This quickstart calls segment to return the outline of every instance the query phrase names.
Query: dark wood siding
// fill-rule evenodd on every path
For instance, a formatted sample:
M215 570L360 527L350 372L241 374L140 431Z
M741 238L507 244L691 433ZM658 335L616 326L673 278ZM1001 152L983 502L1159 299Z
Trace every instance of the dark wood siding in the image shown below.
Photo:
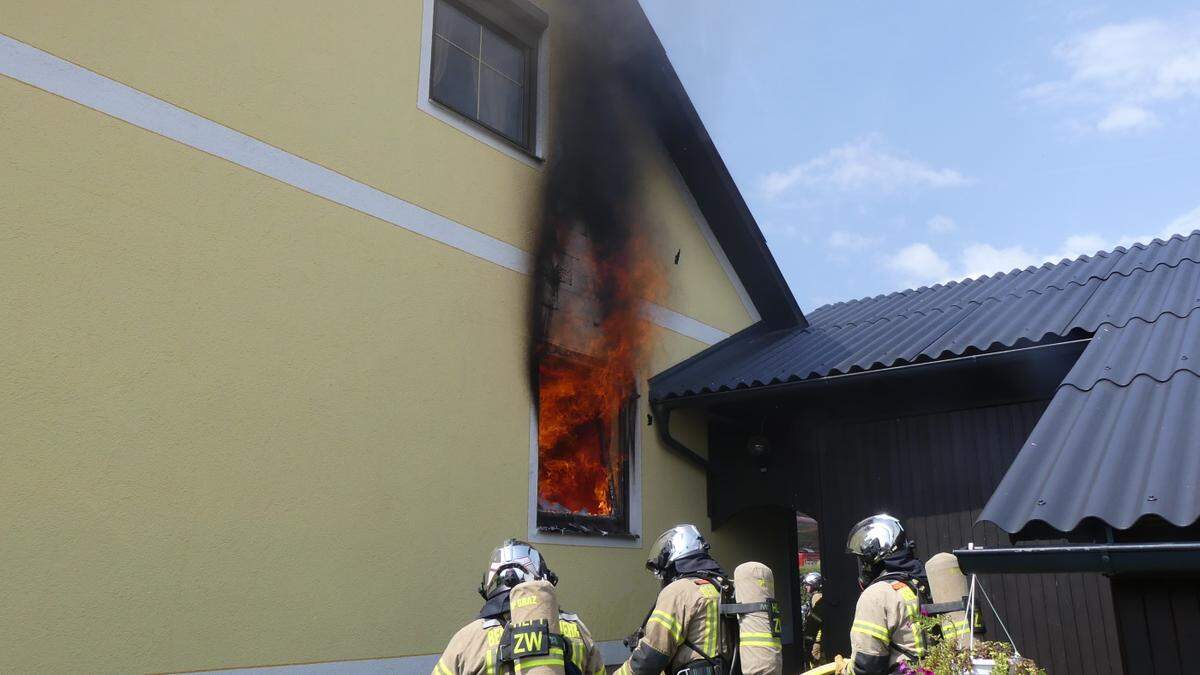
M973 525L981 510L1045 408L1046 401L875 420L828 421L816 429L798 430L797 440L818 463L822 480L812 487L820 492L820 531L827 588L826 637L835 652L848 653L848 626L858 593L854 562L845 552L845 534L858 519L883 510L903 519L922 559L973 543L989 547L1008 546L1008 537L990 525ZM989 575L982 582L1009 627L1018 648L1055 674L1115 675L1122 672L1109 581L1100 575L1051 574L1043 575ZM1003 632L990 613L984 611L989 639L1003 639Z
M1200 644L1200 579L1129 579L1119 578L1113 581L1113 594L1118 613L1126 671L1130 673L1155 673L1161 675L1179 675L1197 672L1200 668L1196 655L1189 650Z

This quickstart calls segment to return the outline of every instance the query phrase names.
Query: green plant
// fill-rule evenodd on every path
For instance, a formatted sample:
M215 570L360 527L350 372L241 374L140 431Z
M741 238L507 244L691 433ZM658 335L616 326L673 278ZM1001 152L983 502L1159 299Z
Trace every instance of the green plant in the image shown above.
M1003 642L976 640L970 654L966 648L959 648L955 640L942 640L931 647L923 658L899 672L915 675L962 675L971 673L973 669L972 659L994 659L993 675L1046 675L1046 671L1029 659L1015 655L1011 645ZM940 634L940 622L934 617L922 616L917 619L917 626L928 635Z

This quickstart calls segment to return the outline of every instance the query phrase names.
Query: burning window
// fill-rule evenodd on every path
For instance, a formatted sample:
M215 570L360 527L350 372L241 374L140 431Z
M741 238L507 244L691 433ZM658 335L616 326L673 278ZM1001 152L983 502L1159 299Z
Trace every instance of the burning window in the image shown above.
M557 541L609 546L635 546L640 529L640 491L635 442L638 431L635 385L646 375L657 331L647 311L666 296L665 251L646 199L643 163L646 156L638 142L649 128L630 83L641 70L628 49L613 46L612 35L620 33L620 12L612 13L608 2L576 3L568 14L582 39L556 52L556 71L564 86L557 89L554 121L555 151L547 166L541 221L535 235L530 290L528 372L538 425L533 440L537 471L531 478L530 526L538 533L605 535L615 540L582 542L561 536Z
M538 367L539 392L537 504L537 526L540 531L600 535L630 535L630 488L636 416L636 397L632 383L625 384L605 383L605 367L593 359L557 350L544 355Z

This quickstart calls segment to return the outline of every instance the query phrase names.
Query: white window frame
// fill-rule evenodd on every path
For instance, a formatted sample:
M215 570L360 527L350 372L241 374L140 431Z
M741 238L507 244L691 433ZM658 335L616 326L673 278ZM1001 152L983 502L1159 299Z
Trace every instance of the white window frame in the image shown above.
M629 483L628 510L629 533L611 536L571 534L539 531L537 526L538 504L538 422L536 405L531 405L530 422L529 504L528 517L528 541L532 543L614 548L629 548L636 549L642 547L642 478L643 426L640 422L646 412L646 397L637 396L635 404L635 417L633 427Z
M546 157L549 77L548 50L549 17L545 12L527 0L455 0L487 16L495 13L498 6L508 10L506 14L516 16L528 28L539 31L535 50L537 62L534 66L536 77L533 101L531 146L528 151L522 150L503 137L468 119L433 100L430 93L434 14L437 0L423 0L420 70L417 103L418 109L514 159L534 168L542 169Z

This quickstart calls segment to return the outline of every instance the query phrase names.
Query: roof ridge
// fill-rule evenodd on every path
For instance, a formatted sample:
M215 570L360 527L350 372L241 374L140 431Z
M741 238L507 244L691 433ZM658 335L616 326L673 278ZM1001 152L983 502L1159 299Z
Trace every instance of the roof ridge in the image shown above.
M1153 246L1164 246L1173 241L1185 241L1200 234L1200 229L1195 229L1187 234L1175 234L1164 240L1157 237L1147 243L1136 242L1127 247L1119 246L1107 251L1098 251L1091 255L1083 254L1072 259L1062 258L1058 262L1046 261L1039 265L1035 265L971 277L885 293L824 304L813 310L812 314L870 301L875 301L899 295L924 293L960 285L974 284L987 280L994 280L1001 277L1057 267L1070 266L1085 259L1106 258L1116 255L1123 256L1134 250L1148 250ZM1089 277L1087 281L1093 278L1106 279L1119 272L1111 272L1103 277ZM1186 256L1179 261L1188 260L1199 263L1200 261ZM1152 271L1164 262L1144 271ZM1046 288L1053 287L1065 290L1052 284ZM1135 268L1129 272L1144 268L1140 266ZM1066 285L1079 283L1073 280Z
M1045 295L1052 289L1061 292L1067 291L1072 286L1084 287L1093 281L1103 282L1116 277L1128 278L1137 272L1152 273L1162 268L1176 269L1185 262L1200 265L1200 258L1185 256L1173 263L1159 262L1150 267L1139 265L1126 271L1112 270L1102 276L1092 275L1081 281L1072 279L1064 284L1051 283L1038 288L1030 288L1020 292L1009 291L970 299L964 305L957 301L944 305L914 310L897 314L885 314L862 320L854 320L835 323L823 323L818 315L809 327L824 328L840 328L850 326L867 326L882 320L889 320L919 314L929 309L944 309L950 307L965 309L967 304L976 303L981 304L989 300L1002 300L1006 298L1020 299L1030 294Z

